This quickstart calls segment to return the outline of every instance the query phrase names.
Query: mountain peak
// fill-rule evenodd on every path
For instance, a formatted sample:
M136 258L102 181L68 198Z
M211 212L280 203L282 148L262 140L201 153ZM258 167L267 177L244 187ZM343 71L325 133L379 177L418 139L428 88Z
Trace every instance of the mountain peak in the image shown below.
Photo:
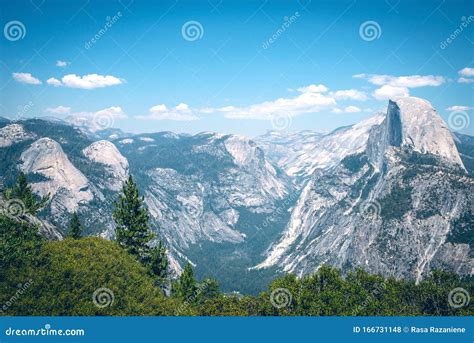
M452 135L447 125L441 117L427 100L414 97L404 97L393 101L389 101L387 112L387 125L389 144L393 146L404 146L412 148L415 151L422 153L428 153L439 156L449 162L464 167L458 152Z

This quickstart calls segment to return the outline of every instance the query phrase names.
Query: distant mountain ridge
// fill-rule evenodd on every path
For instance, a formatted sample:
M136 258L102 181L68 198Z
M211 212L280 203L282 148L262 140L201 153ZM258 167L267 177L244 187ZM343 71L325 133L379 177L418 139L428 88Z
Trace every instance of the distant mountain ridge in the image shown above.
M415 98L403 98L389 103L387 114L377 114L360 123L325 133L311 132L271 132L256 138L207 132L194 135L165 132L131 135L113 129L91 132L64 122L38 119L0 122L0 158L5 162L0 168L0 177L4 184L10 184L18 170L26 172L37 194L52 194L49 206L41 214L64 232L72 212L78 211L89 233L114 238L114 228L111 214L114 200L124 179L131 173L136 179L151 214L153 228L168 246L173 270L178 274L186 261L193 263L199 275L213 276L223 280L224 290L259 290L259 283L281 272L310 273L324 262L346 270L359 266L381 274L420 279L433 268L446 268L462 274L472 273L472 222L474 137L451 133L444 122L427 101Z
M363 150L356 149L353 154L347 154L339 164L315 170L302 192L288 225L280 241L274 244L263 261L256 268L278 266L287 272L307 274L326 262L346 270L358 266L388 276L422 278L431 268L446 267L464 274L471 274L474 267L472 256L472 240L454 240L459 232L472 231L472 209L474 189L474 180L465 173L465 169L451 134L444 123L427 101L415 98L404 98L390 103L385 118L368 130L367 144Z

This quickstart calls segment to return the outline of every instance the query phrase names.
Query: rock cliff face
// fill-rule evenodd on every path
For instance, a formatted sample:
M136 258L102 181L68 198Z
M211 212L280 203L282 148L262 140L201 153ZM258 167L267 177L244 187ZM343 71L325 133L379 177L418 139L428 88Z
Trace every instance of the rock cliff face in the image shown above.
M172 268L178 274L186 260L194 263L199 276L212 276L225 280L225 290L240 289L261 277L267 282L279 271L292 272L302 275L313 271L325 263L347 270L360 266L371 272L419 280L434 268L446 268L461 274L473 272L473 250L474 138L466 135L452 135L441 118L427 101L415 98L404 98L389 102L387 111L354 125L341 128L327 134L309 131L286 133L271 132L254 140L243 136L205 132L195 135L177 134L170 132L130 135L114 130L90 133L61 121L32 119L18 122L0 121L0 181L9 185L20 169L26 173L34 191L41 196L50 194L51 200L40 216L44 222L50 222L64 234L72 212L77 211L86 228L86 234L114 238L113 204L124 180L130 173L137 182L150 212L152 228L167 244ZM61 233L45 226L45 235L56 240Z
M472 229L472 216L474 181L466 172L450 132L428 102L415 98L405 98L389 104L387 114L380 124L371 127L365 149L358 149L345 157L334 167L316 169L303 190L282 238L271 247L264 260L256 268L276 266L288 272L294 272L300 275L312 272L324 263L331 264L346 270L359 266L376 273L399 277L411 277L419 280L434 267L445 266L464 274L472 273L474 265L472 257L472 243L468 236Z
M109 175L106 179L106 182L104 186L114 191L119 191L121 188L129 173L129 165L127 159L121 155L121 154L114 144L105 140L101 140L91 144L82 151L84 155L92 161L104 165Z
M49 138L41 138L33 143L29 148L22 153L20 159L22 163L20 169L27 174L30 173L42 176L43 180L33 184L33 190L40 196L51 195L51 207L53 215L66 211L70 213L77 211L80 204L86 204L91 201L94 197L87 179L69 160L59 143Z

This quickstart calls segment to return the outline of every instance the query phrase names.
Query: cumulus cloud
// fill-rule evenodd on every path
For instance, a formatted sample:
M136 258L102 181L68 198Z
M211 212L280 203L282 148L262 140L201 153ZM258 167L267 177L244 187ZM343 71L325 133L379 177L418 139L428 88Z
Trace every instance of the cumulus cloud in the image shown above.
M47 108L46 111L52 114L60 114L62 115L67 114L71 112L71 108L70 107L60 106L56 106L58 107L51 108Z
M365 92L363 92L353 89L350 89L346 90L339 90L333 93L331 93L334 97L335 99L340 100L352 100L363 101L367 100L367 96Z
M420 75L398 76L386 75L374 74L370 75L364 74L358 74L353 76L357 78L365 78L371 83L375 85L380 86L389 85L393 87L398 87L413 88L431 86L438 86L442 85L445 81L444 77L440 76L430 75Z
M409 96L409 92L408 88L404 87L397 87L389 85L385 85L375 90L372 94L377 100L382 100L393 99L401 97L405 97Z
M303 87L298 88L297 91L301 93L324 93L328 91L328 88L324 85L321 84L317 85L311 84L311 85Z
M62 86L72 88L89 89L102 88L121 84L125 81L114 76L108 75L89 74L83 76L79 76L75 74L69 74L64 76L60 80L51 77L47 82L47 83L54 86Z
M471 68L467 67L462 69L458 72L459 74L460 75L466 77L474 77L474 68Z
M414 88L431 86L432 87L440 86L446 82L445 78L441 76L431 75L419 75L397 76L381 74L357 74L352 76L355 78L367 79L370 83L379 87L371 94L375 99L380 100L393 99L393 98L409 96L409 89Z
M293 116L305 113L312 113L330 109L336 107L336 99L327 93L328 89L325 85L310 85L310 86L298 88L299 94L293 97L287 98L279 98L273 101L268 101L244 107L228 106L216 109L217 112L224 113L225 117L235 119L243 118L244 119L270 119L276 115Z
M156 105L149 109L149 114L136 117L141 119L164 120L175 120L182 121L199 119L200 115L209 114L220 114L229 119L247 119L270 120L276 116L280 116L291 117L307 113L313 113L325 111L336 113L356 113L362 111L359 107L346 105L347 106L339 108L336 100L353 100L362 101L367 99L367 95L363 92L352 89L330 92L327 86L320 84L313 84L306 86L297 88L290 91L296 93L291 96L283 97L277 99L244 106L236 106L232 105L217 108L207 107L199 109L191 109L187 104L180 104L172 109L163 104Z
M106 108L93 113L94 116L105 116L112 117L115 119L123 119L127 117L127 116L120 106L113 106L112 107Z
M446 110L451 111L465 111L473 109L473 107L467 106L458 105L454 105L447 108Z
M474 78L470 79L471 78L460 77L458 80L459 83L472 83L474 82Z
M347 107L340 109L342 108L335 108L331 111L334 113L357 113L362 111L359 107L355 106L347 106Z
M46 82L46 83L55 87L58 87L62 85L61 83L62 82L57 79L52 77L53 78L49 78Z
M58 60L56 62L56 66L59 67L63 68L69 65L70 63L66 61Z
M30 73L12 73L12 77L17 81L21 83L29 84L34 85L39 85L43 83L38 79L31 75L33 74Z
M474 72L474 68L471 68L467 67L458 71L458 73L460 76L458 80L459 83L473 83L474 81Z
M148 115L136 116L140 119L153 120L163 120L184 121L188 121L197 120L198 118L189 107L186 103L180 103L176 107L168 109L166 105L162 104L156 105L150 108Z

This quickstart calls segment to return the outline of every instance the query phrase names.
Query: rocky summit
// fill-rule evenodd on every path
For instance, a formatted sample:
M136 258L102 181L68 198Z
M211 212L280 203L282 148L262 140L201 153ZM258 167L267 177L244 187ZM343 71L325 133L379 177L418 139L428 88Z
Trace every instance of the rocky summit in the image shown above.
M186 262L192 262L198 274L219 277L225 290L244 290L253 279L253 290L259 289L255 279L263 281L281 272L290 272L302 275L314 272L323 264L333 265L346 272L358 267L387 276L420 280L434 269L448 269L460 274L472 274L474 266L473 251L473 137L453 134L429 102L420 98L407 97L389 101L386 113L378 113L362 122L327 133L309 131L293 132L274 131L256 138L207 132L193 135L164 132L140 135L93 132L66 122L36 119L0 122L0 178L8 186L19 171L26 173L36 194L50 197L47 208L38 215L48 224L48 238L60 238L67 226L72 212L79 212L88 234L114 239L113 204L124 180L131 174L136 179L150 213L153 229L166 243L172 268L177 275Z

